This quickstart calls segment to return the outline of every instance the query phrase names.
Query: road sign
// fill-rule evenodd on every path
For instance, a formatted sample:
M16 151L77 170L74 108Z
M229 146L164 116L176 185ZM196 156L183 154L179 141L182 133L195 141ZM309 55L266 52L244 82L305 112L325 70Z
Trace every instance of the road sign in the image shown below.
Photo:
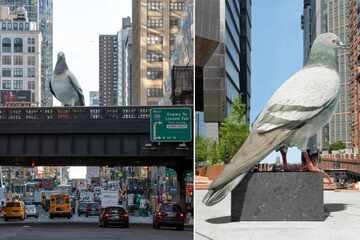
M192 108L182 107L184 108L152 108L150 111L150 133L152 142L190 142L192 139Z

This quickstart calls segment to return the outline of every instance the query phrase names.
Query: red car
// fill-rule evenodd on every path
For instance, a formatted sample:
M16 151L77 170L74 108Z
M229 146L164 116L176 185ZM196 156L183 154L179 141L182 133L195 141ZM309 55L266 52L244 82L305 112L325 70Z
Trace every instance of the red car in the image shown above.
M100 212L99 219L99 227L115 226L115 225L119 226L123 226L127 228L129 227L129 219L127 211L123 208L122 207L114 206L115 207L110 207L102 208Z
M184 228L185 219L185 215L182 210L180 206L178 204L170 203L164 203L166 204L161 204L160 208L154 213L153 220L153 227L159 230L160 226L175 226L177 230L183 230Z

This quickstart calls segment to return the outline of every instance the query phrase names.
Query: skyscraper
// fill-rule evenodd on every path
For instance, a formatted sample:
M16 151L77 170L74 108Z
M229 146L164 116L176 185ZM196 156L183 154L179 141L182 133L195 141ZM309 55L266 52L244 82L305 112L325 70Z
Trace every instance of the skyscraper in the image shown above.
M187 0L133 0L133 53L133 59L134 63L133 70L133 85L132 92L133 104L138 105L158 105L164 94L163 84L170 72L170 60L175 48L175 38L180 29L180 20L185 8Z
M247 106L247 119L249 122L250 108L250 85L251 79L250 62L251 44L250 46L251 18L251 0L245 0L237 1L233 0L196 0L195 5L196 12L195 17L196 22L195 29L195 59L196 71L195 75L196 95L196 110L199 116L196 118L204 121L197 124L207 124L207 133L211 133L209 137L217 138L218 125L230 111L232 103L235 97L240 97Z
M1 42L1 52L0 56L1 60L1 92L2 96L1 99L5 99L5 101L13 99L24 98L33 105L38 106L40 105L41 97L41 65L40 61L41 51L41 35L36 22L32 22L28 20L26 10L20 7L11 12L6 10L10 15L6 16L1 16L0 22ZM8 7L1 7L1 11L8 9ZM22 96L17 96L22 93Z
M118 105L118 35L100 35L99 38L99 102L100 106L111 106Z
M51 0L0 0L0 5L9 6L12 11L18 7L23 7L27 10L28 14L29 21L37 23L42 36L41 49L41 106L52 106L53 100L52 95L49 88L49 83L52 78L53 58L53 1Z
M350 77L352 102L352 146L355 153L359 154L360 140L360 81L360 48L359 44L360 38L360 31L358 23L360 7L360 4L358 0L350 0L348 5L349 13L349 35L350 57L350 68L351 73Z
M304 32L304 63L306 63L307 59L312 43L318 34L326 32L332 32L338 35L338 36L343 43L347 45L349 42L348 37L349 27L348 29L349 17L348 7L349 1L345 0L304 0L304 14L302 18L302 25ZM338 69L341 81L340 98L334 115L327 126L318 134L318 148L322 149L327 147L330 144L340 141L344 142L348 148L352 148L351 125L352 120L351 117L351 87L349 83L350 72L349 53L348 49L338 49Z

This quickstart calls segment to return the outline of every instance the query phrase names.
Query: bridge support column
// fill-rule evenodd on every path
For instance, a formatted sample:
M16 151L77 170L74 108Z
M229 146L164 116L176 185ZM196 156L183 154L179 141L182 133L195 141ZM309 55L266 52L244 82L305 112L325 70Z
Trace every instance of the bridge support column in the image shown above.
M175 170L177 174L177 189L176 200L180 205L183 209L185 209L186 203L186 193L185 174L185 169L180 167L179 168L175 168Z

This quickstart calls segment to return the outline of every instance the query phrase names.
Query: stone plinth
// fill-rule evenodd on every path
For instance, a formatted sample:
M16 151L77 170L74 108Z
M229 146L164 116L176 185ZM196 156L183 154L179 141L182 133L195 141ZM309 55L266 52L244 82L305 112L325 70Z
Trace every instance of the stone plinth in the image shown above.
M231 198L231 217L232 221L323 221L325 217L323 199L323 175L319 173L305 172L260 172L258 173L249 173L243 181L232 191Z

